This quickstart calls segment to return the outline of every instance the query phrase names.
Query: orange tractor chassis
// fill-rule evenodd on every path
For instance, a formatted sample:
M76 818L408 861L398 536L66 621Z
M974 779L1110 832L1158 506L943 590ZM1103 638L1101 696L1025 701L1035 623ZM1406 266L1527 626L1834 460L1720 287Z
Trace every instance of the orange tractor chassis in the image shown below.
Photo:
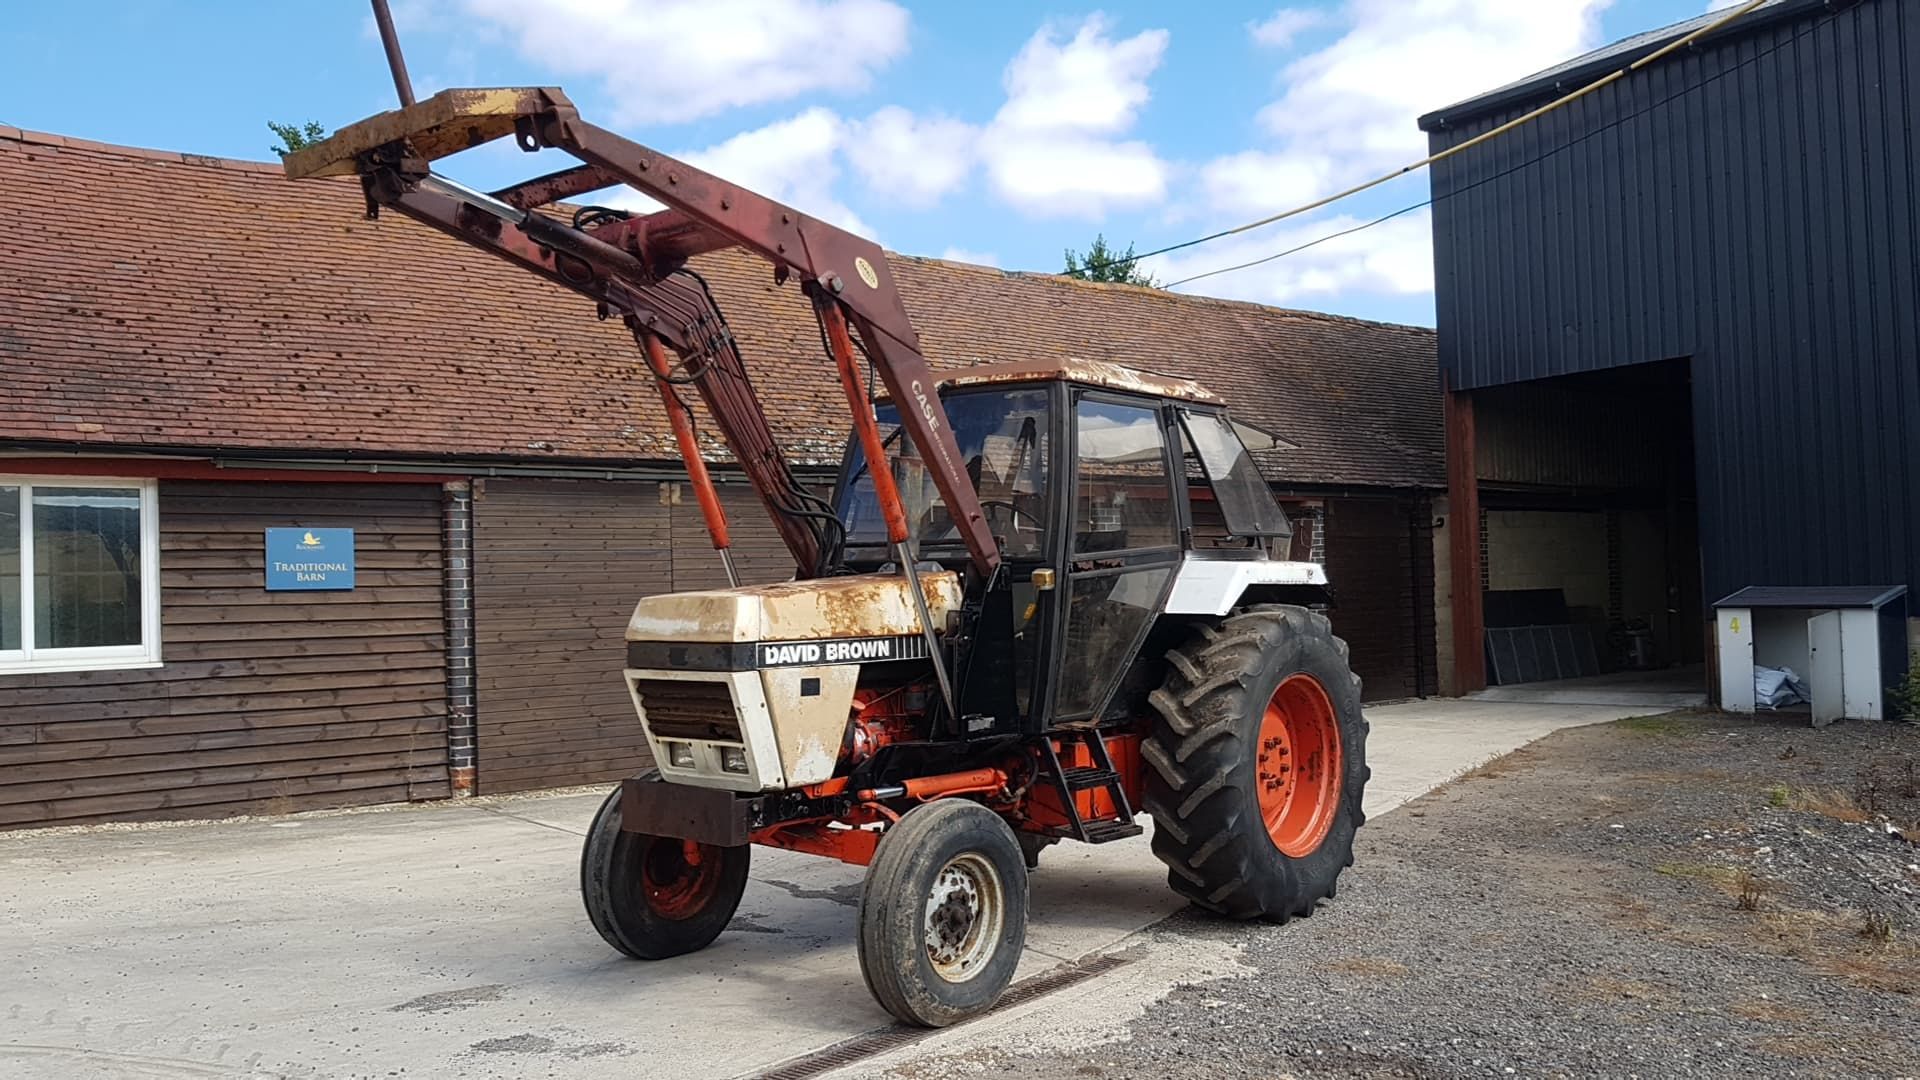
M1017 830L1045 839L1075 838L1083 823L1112 819L1117 813L1113 795L1103 787L1074 790L1071 811L1046 773L1037 751L1026 756L1010 751L1000 765L915 778L885 787L854 790L849 778L841 777L795 791L745 798L717 789L683 788L630 778L621 785L624 820L654 832L714 847L730 847L750 843L829 857L854 865L869 865L881 834L876 828L898 820L901 813L885 801L922 802L958 794L975 797L1007 818ZM1142 783L1139 733L1107 733L1103 741L1120 777L1121 796L1130 807L1140 805ZM1051 750L1067 770L1098 768L1086 743L1075 741L1063 750L1055 738Z

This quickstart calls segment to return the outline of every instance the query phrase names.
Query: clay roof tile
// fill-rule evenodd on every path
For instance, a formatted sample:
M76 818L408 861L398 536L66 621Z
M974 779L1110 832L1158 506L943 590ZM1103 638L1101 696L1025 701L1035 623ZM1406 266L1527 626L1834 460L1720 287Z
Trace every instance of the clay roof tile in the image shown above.
M14 194L8 242L0 250L0 431L9 442L626 463L671 458L672 441L640 358L619 323L596 320L589 302L392 214L369 222L353 180L286 181L277 167L0 129L0 183ZM890 256L907 304L935 367L1026 361L1098 360L1193 379L1228 401L1235 414L1300 446L1264 458L1275 479L1301 485L1441 486L1443 454L1434 336L1429 330L927 259ZM765 265L741 253L698 259L739 339L776 431L797 461L837 461L845 409L807 307L794 285L776 289Z

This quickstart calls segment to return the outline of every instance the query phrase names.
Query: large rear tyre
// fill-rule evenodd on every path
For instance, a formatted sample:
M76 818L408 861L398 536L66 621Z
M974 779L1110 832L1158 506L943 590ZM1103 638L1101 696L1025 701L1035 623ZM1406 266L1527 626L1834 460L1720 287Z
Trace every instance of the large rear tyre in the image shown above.
M1365 762L1366 722L1361 712L1359 679L1348 668L1346 648L1323 615L1296 606L1262 605L1235 613L1214 625L1201 625L1190 642L1168 653L1169 672L1165 685L1149 697L1160 719L1141 751L1148 764L1145 805L1154 820L1153 851L1168 866L1170 887L1198 906L1230 918L1281 920L1310 915L1319 901L1334 896L1338 875L1353 862L1353 836L1364 820L1361 797L1370 772Z
M991 1009L1010 982L1025 942L1028 891L1027 872L1020 843L1000 816L972 801L953 798L927 803L908 812L882 836L867 877L860 910L858 944L861 969L875 1000L901 1022L926 1027L944 1027Z
M697 951L711 944L730 922L744 892L750 860L750 846L722 847L621 830L622 792L617 786L603 803L590 828L581 859L581 890L589 920L607 943L628 956L644 960L658 960ZM638 778L658 782L658 773L650 770Z

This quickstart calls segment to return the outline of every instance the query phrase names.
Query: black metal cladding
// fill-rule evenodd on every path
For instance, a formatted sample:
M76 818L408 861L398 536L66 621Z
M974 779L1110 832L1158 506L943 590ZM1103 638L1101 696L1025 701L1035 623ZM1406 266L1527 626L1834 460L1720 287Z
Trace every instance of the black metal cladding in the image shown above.
M1706 592L1715 598L1747 585L1920 584L1920 206L1920 128L1920 3L1869 0L1837 10L1800 2L1768 21L1678 54L1529 125L1434 167L1439 363L1454 388L1471 389L1665 359L1690 358ZM1459 109L1427 119L1435 151L1459 143L1542 103L1539 97L1488 116Z

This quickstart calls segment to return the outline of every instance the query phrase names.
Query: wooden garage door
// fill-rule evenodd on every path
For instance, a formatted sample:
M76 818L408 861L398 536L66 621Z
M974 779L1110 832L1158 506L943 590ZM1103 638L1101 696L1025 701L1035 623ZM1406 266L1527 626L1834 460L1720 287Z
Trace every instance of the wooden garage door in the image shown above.
M795 570L793 560L753 489L742 482L717 486L727 518L736 568L743 584L768 583L791 579ZM672 563L673 586L676 592L726 586L724 568L712 547L703 516L691 489L683 484L671 485L673 550ZM829 485L820 481L814 488L824 495Z
M650 764L638 721L622 683L625 627L636 601L645 595L725 585L724 573L711 547L697 505L686 486L649 481L494 480L488 480L473 501L477 791L495 793L616 781ZM750 489L729 484L722 488L743 577L752 582L790 578L792 566Z
M1336 631L1350 644L1352 668L1362 677L1364 700L1377 701L1420 696L1434 692L1433 601L1431 543L1415 541L1414 524L1420 520L1424 500L1402 498L1373 500L1329 499L1325 527L1326 568L1334 590L1335 606L1330 614Z
M448 796L440 487L414 484L166 482L159 493L162 668L0 677L0 827L97 821L211 817L438 798ZM358 570L354 590L337 592L265 591L264 529L354 527Z

